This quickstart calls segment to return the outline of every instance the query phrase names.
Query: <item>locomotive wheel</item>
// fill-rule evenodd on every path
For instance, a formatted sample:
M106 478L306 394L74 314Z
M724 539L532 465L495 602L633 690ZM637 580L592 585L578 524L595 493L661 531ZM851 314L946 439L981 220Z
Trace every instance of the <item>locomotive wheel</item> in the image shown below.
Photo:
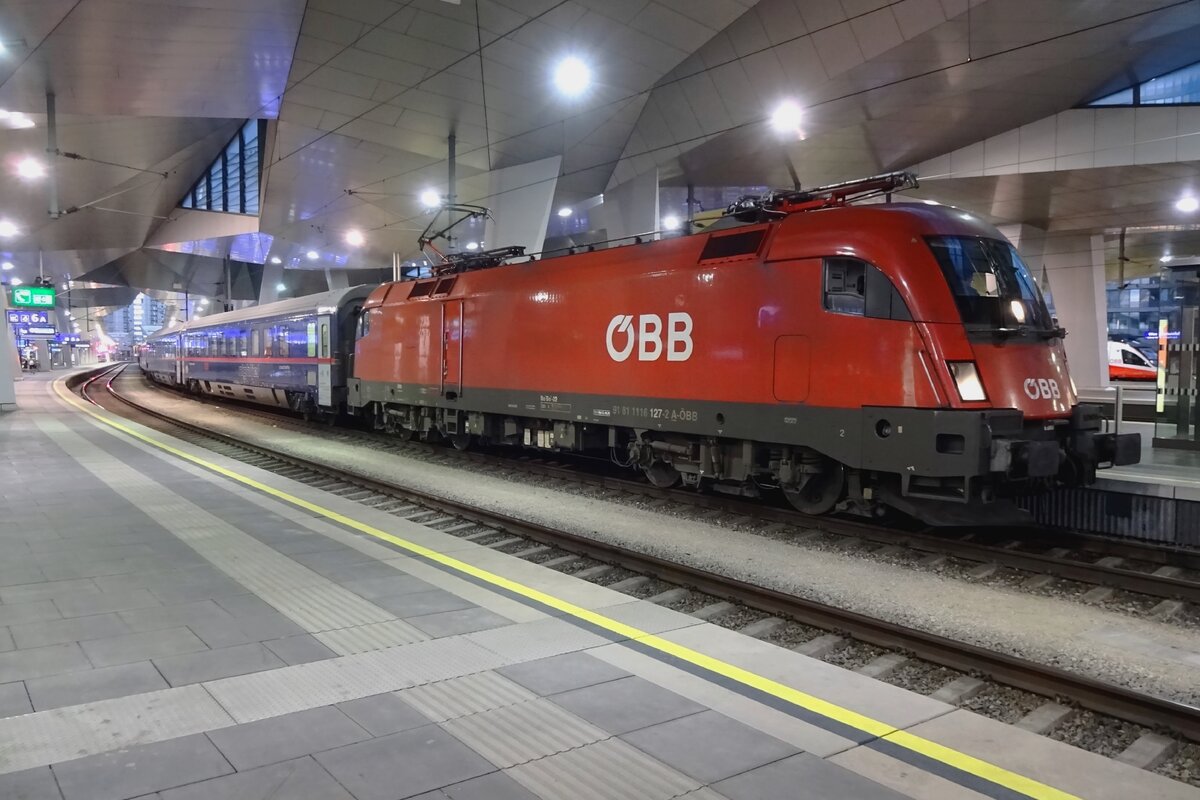
M784 490L785 497L795 509L805 514L820 515L830 512L841 498L844 491L846 482L845 469L841 464L830 464L827 471L812 476L801 489L794 491Z
M466 433L452 435L450 438L451 443L456 450L463 451L469 450L473 443L473 436Z
M680 480L680 474L671 464L656 459L651 465L643 468L643 472L650 483L656 487L665 489L675 486Z

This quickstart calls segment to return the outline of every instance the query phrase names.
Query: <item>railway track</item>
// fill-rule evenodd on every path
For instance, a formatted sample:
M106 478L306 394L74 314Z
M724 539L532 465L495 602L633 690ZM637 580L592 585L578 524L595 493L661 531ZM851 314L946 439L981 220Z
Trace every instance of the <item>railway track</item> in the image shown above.
M123 396L112 384L125 365L100 372L77 387L83 397L219 453L437 529L450 528L450 533L564 571L667 605L687 598L694 615L722 624L726 618L741 619L739 609L752 609L750 624L729 625L752 635L765 634L782 624L811 628L826 638L851 637L855 642L886 650L895 663L911 659L952 670L961 682L982 679L1038 696L1037 705L1064 701L1100 715L1200 743L1200 708L1187 705L901 625L805 599L567 532L238 440L173 417ZM97 397L96 386L105 385L105 396Z
M727 495L699 493L682 489L660 489L641 481L613 475L608 461L561 456L548 460L474 451L465 452L422 442L404 442L388 435L305 422L290 414L268 411L237 403L221 405L239 414L262 419L303 432L323 431L324 435L400 454L432 453L473 464L505 469L518 469L532 475L705 510L735 518L748 518L811 536L817 535L875 549L880 556L891 557L902 555L927 567L937 567L950 558L963 564L962 574L971 579L984 579L1001 570L1022 574L1026 590L1050 590L1053 580L1071 581L1082 586L1075 594L1089 602L1103 602L1111 592L1123 592L1163 602L1143 605L1145 613L1164 618L1182 610L1182 603L1200 604L1200 550L1051 529L988 529L959 532L935 529L913 530L854 519L833 517L814 518L792 510Z

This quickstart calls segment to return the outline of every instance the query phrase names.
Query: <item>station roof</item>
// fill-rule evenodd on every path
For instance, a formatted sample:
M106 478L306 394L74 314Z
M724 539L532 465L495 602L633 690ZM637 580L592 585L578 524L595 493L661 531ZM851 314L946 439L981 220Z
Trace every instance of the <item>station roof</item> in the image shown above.
M40 252L47 274L144 285L165 274L169 288L211 292L215 259L261 263L273 252L334 252L333 263L390 266L391 252L410 252L424 220L419 195L445 181L446 135L456 133L460 180L485 180L490 171L555 156L564 158L554 204L571 205L655 167L664 185L790 185L789 160L806 186L904 168L1048 116L1196 60L1200 3L1165 0L502 0L33 0L0 6L0 139L0 160L10 172L23 157L46 157L46 91L56 95L58 150L85 158L55 158L59 208L79 210L50 219L47 182L0 181L0 215L20 231L0 245L21 271L35 273ZM939 180L938 194L1003 222L1096 232L1167 222L1154 213L1197 180L1195 162ZM189 243L163 242L168 219L178 224L180 197L249 117L267 119L261 216L223 236ZM565 98L553 85L554 66L570 55L586 63L594 79L584 94ZM772 110L789 98L804 111L800 134L783 140L770 127ZM1197 234L1185 228L1153 234L1155 248L1175 234L1181 253ZM1073 197L1070 214L1054 214L1048 198L1067 192ZM353 251L341 239L350 227L365 231L366 245Z

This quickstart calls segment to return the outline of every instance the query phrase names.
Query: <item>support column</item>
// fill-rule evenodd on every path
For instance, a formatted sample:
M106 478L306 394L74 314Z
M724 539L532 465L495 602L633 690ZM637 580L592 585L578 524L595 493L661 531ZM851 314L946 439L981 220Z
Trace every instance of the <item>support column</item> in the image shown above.
M349 282L347 273L342 270L326 269L325 272L328 290L345 289L349 287Z
M4 327L0 331L0 412L17 410L14 381L20 379L21 374L19 357L16 347L12 327L7 320L7 299L8 286L0 287L0 323Z
M603 217L610 240L655 231L660 227L659 213L658 170L654 169L604 192Z
M1069 332L1065 343L1067 355L1074 380L1078 388L1108 386L1105 252L1103 235L1050 236L1046 237L1042 261L1049 283L1059 324ZM1038 267L1030 265L1036 272Z
M268 262L264 265L262 279L258 295L258 305L273 302L279 298L279 293L277 286L284 283L284 268L282 264L273 264Z
M495 221L489 220L485 230L484 247L524 246L530 255L542 250L561 164L561 155L493 171L489 175L488 195L477 202L492 209Z

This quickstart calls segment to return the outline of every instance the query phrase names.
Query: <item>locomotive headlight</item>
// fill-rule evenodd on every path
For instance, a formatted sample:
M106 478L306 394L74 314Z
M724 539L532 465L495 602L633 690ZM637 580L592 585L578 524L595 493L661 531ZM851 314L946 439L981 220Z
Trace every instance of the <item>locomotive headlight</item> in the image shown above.
M983 401L987 399L975 362L948 362L948 366L955 380L957 389L961 399L966 402Z

